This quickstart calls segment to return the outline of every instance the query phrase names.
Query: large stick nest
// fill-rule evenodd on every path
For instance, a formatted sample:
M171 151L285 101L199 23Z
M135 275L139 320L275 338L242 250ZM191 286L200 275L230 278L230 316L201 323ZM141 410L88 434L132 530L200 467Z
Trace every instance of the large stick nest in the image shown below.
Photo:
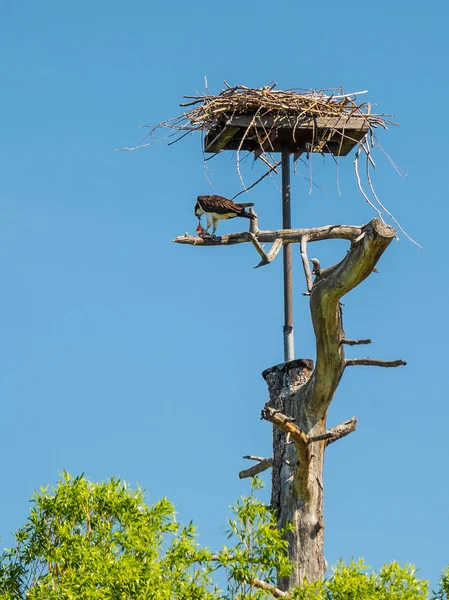
M152 139L155 132L161 129L172 129L176 131L167 137L174 137L170 144L177 142L185 136L196 131L208 131L222 125L234 116L247 115L254 118L255 125L258 118L269 117L274 118L274 129L277 120L287 117L295 119L296 123L316 117L345 117L358 116L364 119L371 133L379 126L385 129L390 125L396 124L387 119L393 115L371 113L371 104L358 101L357 96L366 92L345 94L343 88L323 90L275 90L275 84L257 89L241 85L232 87L225 82L226 88L217 95L206 94L194 96L183 96L188 101L180 104L182 108L193 107L177 116L166 120L154 126L144 126L151 130L136 147L123 149L131 150L151 145L159 140ZM182 133L176 138L177 132Z
M363 116L370 127L380 126L387 128L386 115L370 114L370 104L357 102L357 94L345 94L342 89L334 90L290 90L284 91L274 89L275 85L265 86L259 89L250 88L242 85L233 87L228 86L217 95L211 95L184 97L192 101L179 105L183 107L196 106L178 117L165 122L160 125L182 129L199 130L209 129L224 122L231 117L242 114L262 117L271 116L275 118L292 117L299 120L316 117L336 117Z

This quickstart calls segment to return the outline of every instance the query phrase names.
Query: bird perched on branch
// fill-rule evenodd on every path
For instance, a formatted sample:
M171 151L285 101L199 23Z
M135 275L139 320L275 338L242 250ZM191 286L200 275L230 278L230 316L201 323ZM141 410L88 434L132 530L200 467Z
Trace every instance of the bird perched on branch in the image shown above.
M217 195L206 195L204 196L198 196L194 209L194 213L200 221L202 215L205 214L207 218L207 222L206 233L213 226L211 235L215 234L219 220L229 219L237 217L243 217L251 219L256 219L255 215L245 211L244 208L254 206L254 203L236 203L221 196Z

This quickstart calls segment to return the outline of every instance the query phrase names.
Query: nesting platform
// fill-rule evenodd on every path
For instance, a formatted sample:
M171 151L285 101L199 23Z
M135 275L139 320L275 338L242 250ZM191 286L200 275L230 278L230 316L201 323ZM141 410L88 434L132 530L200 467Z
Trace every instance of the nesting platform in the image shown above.
M370 130L369 120L364 116L356 115L302 117L256 116L249 114L232 115L232 117L210 128L205 136L204 149L206 153L216 153L225 150L243 150L252 151L259 155L263 152L275 152L288 151L298 158L303 152L330 153L336 156L346 156Z

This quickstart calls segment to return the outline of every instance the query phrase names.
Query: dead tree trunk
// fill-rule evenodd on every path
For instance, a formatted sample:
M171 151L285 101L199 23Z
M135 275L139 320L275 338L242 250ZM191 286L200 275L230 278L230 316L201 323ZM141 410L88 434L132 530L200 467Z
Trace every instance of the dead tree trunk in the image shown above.
M349 251L340 263L322 271L318 261L314 260L316 278L313 284L306 271L306 278L309 282L311 315L316 339L316 366L309 360L297 360L266 370L263 375L268 385L270 398L262 412L262 417L274 424L272 475L272 508L277 511L279 527L291 522L294 528L288 535L289 553L294 569L290 577L278 581L280 590L287 590L303 583L306 578L310 583L322 579L327 568L324 556L323 485L322 473L325 449L329 444L354 430L356 426L356 417L326 432L327 411L346 366L356 364L345 360L344 343L358 344L345 339L342 323L340 298L368 277L395 234L394 230L376 219L363 228L361 233L352 239ZM382 366L397 366L404 361L381 361L361 358L361 363ZM306 242L302 239L301 252L306 254ZM368 339L358 343L369 343Z
M322 472L324 449L324 442L317 442L309 447L306 436L313 431L321 433L325 430L321 422L310 424L306 415L299 405L293 401L295 394L311 377L314 362L300 359L264 371L263 376L267 383L270 395L270 399L263 412L263 416L275 423L273 430L273 454L271 508L277 512L278 525L283 528L288 523L293 523L293 530L288 535L290 561L295 567L290 577L279 581L278 586L283 590L287 590L295 583L302 580L305 573L309 579L318 580L324 576L325 568L323 549L324 542L322 516L323 510L323 495ZM290 428L292 432L286 433L285 428Z
M310 302L311 315L316 339L316 366L308 359L299 359L265 370L263 375L268 385L270 398L262 412L262 418L273 423L273 458L245 456L258 464L240 472L240 477L250 477L272 466L272 507L276 511L279 526L283 527L289 521L294 528L288 535L290 560L295 567L290 577L279 581L274 597L289 597L285 591L305 581L314 582L324 577L326 563L323 552L324 532L323 509L323 484L322 473L325 449L328 445L355 430L357 421L355 417L331 429L326 429L327 412L346 366L365 365L392 367L406 364L403 360L388 361L369 358L345 359L344 345L370 344L370 339L350 340L344 337L340 299L369 276L381 256L397 233L383 222L375 219L363 227L338 225L307 229L289 229L277 231L259 231L256 221L252 221L252 231L214 237L208 236L192 237L187 234L174 239L176 243L205 246L231 245L251 242L261 257L258 267L271 263L284 244L299 243L301 256ZM322 270L318 260L310 259L314 266L311 273L307 252L308 243L338 238L350 241L350 247L345 257L338 264ZM271 243L273 247L267 252L260 243ZM256 587L271 588L265 584L258 582Z

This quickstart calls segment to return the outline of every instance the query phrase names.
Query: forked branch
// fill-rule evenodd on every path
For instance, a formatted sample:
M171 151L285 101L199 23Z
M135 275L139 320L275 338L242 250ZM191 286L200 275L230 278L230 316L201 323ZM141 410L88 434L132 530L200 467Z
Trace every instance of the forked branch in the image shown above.
M250 227L249 232L242 232L217 236L211 236L207 234L196 236L185 235L174 238L172 242L197 246L225 246L251 242L262 259L255 268L271 263L277 255L284 244L295 243L300 243L300 251L307 284L307 289L310 294L313 285L311 272L307 256L307 243L329 239L344 239L354 242L362 238L364 229L358 226L348 226L342 225L305 229L293 229L274 231L258 229L257 215L252 211L256 218L250 221ZM273 243L271 248L267 253L262 245L264 243ZM318 260L312 259L314 266L313 273L319 275L316 264Z
M298 426L293 423L291 418L283 414L279 411L270 407L265 406L262 412L262 418L272 423L287 434L296 444L300 446L302 450L307 446L315 442L322 441L326 441L326 445L330 444L347 435L355 431L358 418L354 417L320 434L314 435L306 435ZM269 461L269 464L261 470L264 470L273 464L273 459L262 459L258 457L243 457L256 459L260 461Z
M364 227L359 226L341 225L331 225L321 227L305 229L265 230L260 230L253 234L260 243L272 243L279 239L285 244L292 243L300 243L302 238L306 236L307 242L313 242L328 239L345 239L350 241L354 241L364 232ZM198 246L224 246L250 242L251 238L248 236L248 232L238 232L215 237L209 236L199 237L186 234L177 237L172 240L176 243Z
M253 268L257 268L263 266L272 262L279 252L283 245L283 241L282 238L277 238L273 243L271 248L269 251L259 264Z
M359 230L352 239L351 247L341 262L324 270L320 269L311 291L310 300L311 314L316 340L316 364L313 374L306 384L296 392L296 401L313 414L319 416L325 414L333 397L345 368L349 364L359 364L357 359L344 360L344 334L340 306L340 299L369 276L381 256L395 236L395 230L381 221L375 219Z

